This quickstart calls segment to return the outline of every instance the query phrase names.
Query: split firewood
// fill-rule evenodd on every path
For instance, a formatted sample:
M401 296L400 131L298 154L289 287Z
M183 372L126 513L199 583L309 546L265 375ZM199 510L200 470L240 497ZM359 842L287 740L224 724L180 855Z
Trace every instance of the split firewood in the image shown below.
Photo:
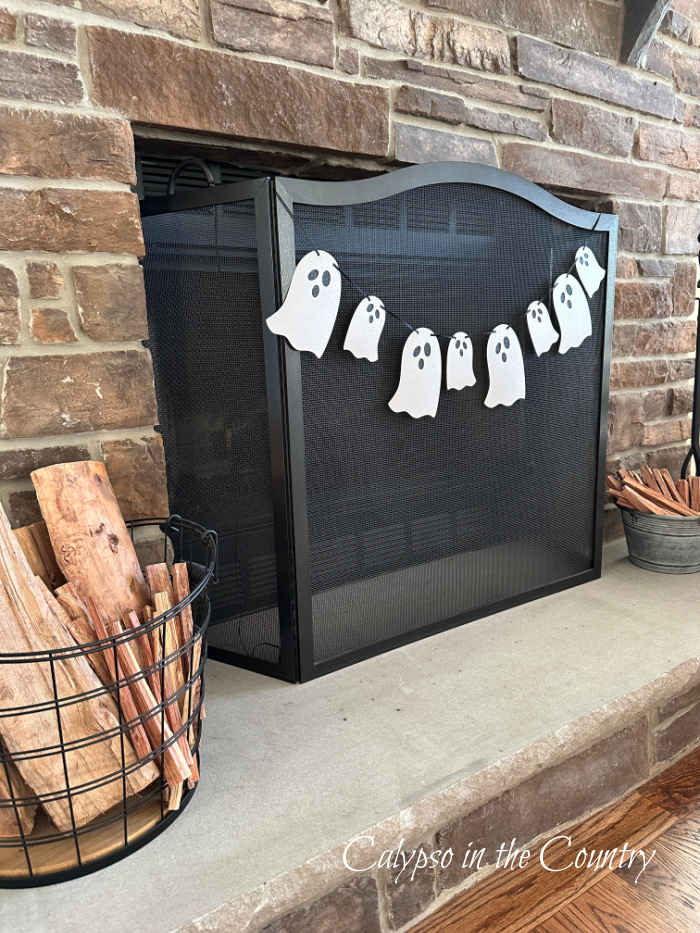
M41 578L44 583L47 587L51 588L51 583L49 574L42 560L28 525L20 528L14 529L14 533L29 565L34 576Z
M660 494L675 500L670 490L667 485L663 474L661 470L655 469L653 472Z
M672 498L681 504L684 504L682 497L677 489L675 484L668 470L664 468L661 471L666 486L669 491Z
M159 658L164 658L167 662L166 670L170 672L172 679L174 690L179 693L185 685L185 677L183 671L182 656L177 656L181 647L176 617L172 617L161 626L161 631L154 630L154 634L159 644L157 649ZM172 599L167 592L154 592L153 597L156 615L161 615L170 612L173 607Z
M623 493L610 493L613 497L618 505L624 507L650 514L667 515L674 514L642 497L627 487Z
M68 632L55 622L3 511L0 508L0 653L18 653L66 648L76 649L69 657L47 662L0 665L0 693L4 709L18 709L18 714L0 716L0 734L22 777L37 795L48 796L43 807L60 832L84 825L116 805L123 803L122 748L117 708L93 669ZM127 794L137 794L157 778L158 770L151 761L125 776ZM60 707L61 734L58 728L54 699L72 697L90 693L87 699ZM23 759L22 754L36 749L62 746L66 752ZM123 739L124 760L128 769L138 761L129 737ZM66 770L70 787L90 785L90 789L71 795L70 807L66 791ZM106 731L114 733L110 739L90 741ZM26 707L44 706L28 713Z
M0 838L9 838L27 836L31 833L34 825L37 808L37 804L28 802L24 804L18 802L22 800L28 800L35 796L23 779L14 763L0 745Z
M677 488L683 502L686 506L690 507L690 497L689 484L687 480L681 479L676 483L676 488Z
M657 482L653 472L648 466L644 465L641 468L641 476L644 483L650 488L655 491L662 493L662 491Z
M116 666L113 657L110 666L110 674L114 682L119 681L118 694L123 722L130 723L129 733L137 753L141 759L151 758L153 751L144 726L140 717L132 691L132 685L124 683L125 675L117 655ZM110 634L117 637L123 633L121 626L115 622L110 627ZM107 652L107 656L111 657L111 652Z
M629 488L639 495L657 505L676 513L680 515L694 516L697 514L683 504L676 501L652 490L637 481L627 478L624 482L625 488Z
M37 583L53 615L79 646L88 645L96 640L94 630L87 617L81 613L74 619L71 614L61 600L49 590L41 577L36 577ZM83 653L104 685L108 686L111 684L108 667L101 652L97 651ZM73 601L69 601L69 605L74 609Z
M177 603L184 601L190 594L189 577L186 563L175 563L172 568L173 589ZM192 711L196 709L199 703L201 692L201 678L197 677L193 689L188 687L181 704L181 711L183 719L189 718ZM180 630L182 634L183 645L189 643L194 638L194 627L191 604L180 613ZM201 639L198 638L193 644L187 656L185 667L187 676L191 679L200 666L201 660ZM195 743L194 726L190 731L190 747ZM206 718L203 704L199 713L200 718Z
M609 475L606 479L605 483L608 489L612 491L621 492L623 487L621 482L613 475Z
M28 526L36 548L40 556L49 578L49 587L53 590L62 585L66 582L65 578L60 569L52 545L47 526L45 521L41 521Z
M171 605L174 605L174 594L169 570L166 563L148 565L145 569L146 575L152 596L159 592L166 593L170 601Z
M689 478L691 502L690 504L692 509L700 512L700 476L693 476Z
M192 777L192 770L188 765L179 743L173 740L173 733L143 673L139 667L135 655L129 642L116 642L116 649L121 667L132 680L132 692L150 742L156 752L167 744L162 755L163 774L168 785L173 788Z
M148 590L129 534L103 464L95 461L80 461L38 469L31 474L59 567L67 580L73 583L79 595L86 603L89 597L96 599L107 619L119 619L132 610L140 612L149 600Z

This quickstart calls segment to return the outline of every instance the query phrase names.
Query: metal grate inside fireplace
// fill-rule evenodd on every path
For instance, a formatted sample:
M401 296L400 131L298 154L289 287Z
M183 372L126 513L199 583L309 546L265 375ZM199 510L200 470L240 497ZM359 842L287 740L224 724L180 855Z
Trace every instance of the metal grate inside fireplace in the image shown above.
M211 655L289 680L308 679L428 634L600 576L604 463L616 245L616 217L585 212L508 173L477 165L448 163L410 168L361 182L320 182L265 178L143 201L150 339L172 508L219 532L221 581L212 594ZM357 360L342 349L343 337L359 295L344 286L340 314L323 358L295 351L263 326L282 301L296 262L311 248L326 249L365 291L379 296L405 319L448 334L460 329L481 335L500 323L511 323L571 261L586 241L608 273L604 284L590 302L594 334L573 352L536 357L522 332L528 397L510 408L486 409L485 336L474 338L476 387L459 392L442 392L437 417L417 420L391 412L387 404L396 386L406 329L388 317L377 363Z

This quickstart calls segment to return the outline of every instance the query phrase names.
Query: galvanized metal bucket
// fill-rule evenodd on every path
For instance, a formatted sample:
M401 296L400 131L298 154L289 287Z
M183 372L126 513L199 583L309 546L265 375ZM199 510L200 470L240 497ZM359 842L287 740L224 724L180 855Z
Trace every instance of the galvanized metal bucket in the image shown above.
M637 566L648 570L665 573L680 574L700 572L700 517L678 517L653 515L630 509L622 508L622 516L627 542L630 561Z

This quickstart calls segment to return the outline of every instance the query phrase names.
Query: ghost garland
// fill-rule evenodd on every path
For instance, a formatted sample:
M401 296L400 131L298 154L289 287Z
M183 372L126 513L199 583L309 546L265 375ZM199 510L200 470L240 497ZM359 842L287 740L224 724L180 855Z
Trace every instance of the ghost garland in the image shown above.
M442 382L443 361L438 338L449 340L446 352L446 388L459 391L475 385L472 339L461 330L451 336L438 334L425 327L413 327L385 306L379 298L364 293L337 264L329 253L313 249L299 260L282 307L267 319L267 325L277 336L284 336L295 349L308 351L320 358L328 345L339 310L343 276L364 296L355 309L342 347L357 358L375 362L379 359L379 343L388 313L411 331L403 347L399 384L388 405L395 412L406 412L414 418L436 417ZM551 301L559 329L554 328L547 306L541 301L533 301L525 312L529 336L538 359L559 341L558 353L563 354L580 346L593 332L588 301L598 290L606 274L587 244L577 250L571 268L555 280L551 290ZM503 322L489 332L486 352L489 381L485 404L489 409L501 405L508 407L526 396L524 361L521 345L513 328ZM571 274L575 268L578 278Z

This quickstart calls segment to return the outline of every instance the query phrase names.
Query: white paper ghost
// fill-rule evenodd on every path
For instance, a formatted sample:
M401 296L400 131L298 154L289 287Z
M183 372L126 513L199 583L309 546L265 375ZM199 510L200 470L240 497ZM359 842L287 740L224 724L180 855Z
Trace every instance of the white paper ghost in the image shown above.
M426 416L435 417L438 407L442 376L442 361L438 339L428 328L417 328L407 339L402 352L400 381L396 392L388 404L394 412L406 412L414 418L420 418Z
M530 304L527 311L527 320L529 332L534 348L538 357L549 350L556 341L559 335L552 325L550 315L544 303L535 301Z
M326 252L315 250L305 255L299 262L295 270L284 302L278 311L267 319L267 325L273 333L286 337L290 344L297 350L310 351L320 358L325 350L335 323L339 307L341 292L341 276L333 257Z
M568 273L559 276L554 282L552 301L557 316L561 338L559 346L559 353L564 354L571 348L580 346L583 341L592 334L592 325L589 307L584 291L576 278Z
M370 296L359 303L354 313L347 331L343 348L351 353L358 359L366 359L373 362L378 361L378 343L386 321L386 316L383 303L374 296Z
M600 285L606 274L602 267L599 265L595 256L589 247L584 246L579 248L576 254L576 269L578 276L586 291L590 298L597 292Z
M463 332L456 332L449 343L446 356L446 384L448 390L452 389L461 390L468 386L472 386L477 382L473 369L473 347L471 339Z
M487 362L489 374L489 390L485 400L485 405L490 408L500 405L509 406L526 395L524 365L522 351L517 336L511 327L501 323L490 334L487 346Z

